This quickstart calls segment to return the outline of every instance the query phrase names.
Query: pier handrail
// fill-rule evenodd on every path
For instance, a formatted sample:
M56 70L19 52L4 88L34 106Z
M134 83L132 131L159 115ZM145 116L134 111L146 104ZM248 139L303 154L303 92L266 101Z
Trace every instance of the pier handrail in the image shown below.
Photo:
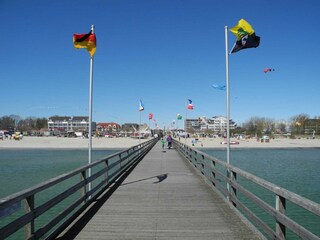
M158 140L155 138L114 154L110 155L105 158L92 163L39 184L35 186L11 195L0 200L0 211L2 215L7 215L1 217L0 234L0 238L4 239L15 233L19 230L24 229L25 239L51 239L57 236L63 230L80 214L103 193L109 189L127 172L131 169L148 153ZM57 216L52 216L48 222L43 223L43 220L37 220L45 214L52 214L52 209L57 206L64 201L64 208L59 210ZM88 192L88 186L90 182L93 188ZM93 174L88 178L89 168ZM22 201L24 204L24 209L20 208ZM41 194L45 199L38 199ZM12 208L15 213L10 215ZM2 214L8 211L9 214Z
M210 186L228 200L228 202L238 210L241 215L246 217L253 223L261 228L264 233L272 239L286 239L286 229L289 229L302 239L320 239L320 237L305 228L301 225L290 218L286 213L286 202L289 201L305 209L315 215L320 223L320 204L314 202L297 194L276 185L238 168L205 153L197 149L193 148L178 141L174 140L174 146L183 157L190 162L195 169L201 174ZM240 177L269 191L275 195L275 207L272 206L242 185L238 179ZM275 230L266 223L244 204L239 197L239 193L262 209L275 220ZM227 172L230 172L230 176L227 176ZM228 185L230 186L228 191Z

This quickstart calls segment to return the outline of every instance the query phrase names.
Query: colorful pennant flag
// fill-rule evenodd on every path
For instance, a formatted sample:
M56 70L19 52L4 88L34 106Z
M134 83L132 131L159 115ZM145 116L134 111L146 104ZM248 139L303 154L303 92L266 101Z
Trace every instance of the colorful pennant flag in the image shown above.
M239 21L237 25L230 29L231 32L234 33L237 38L237 40L233 47L230 53L234 53L247 48L255 48L259 46L260 41L260 37L255 35L255 33L253 29L249 23L246 20L243 19L239 20Z
M189 105L188 103L187 109L192 110L193 110L193 107L192 100L188 99Z
M73 39L74 47L78 49L81 48L86 48L88 51L91 57L93 56L96 50L96 35L91 31L87 34L73 34Z
M149 113L149 119L150 121L153 117L153 114L151 113Z
M183 117L179 114L177 114L177 120L181 120L182 118Z
M139 111L143 111L144 109L144 105L140 99L139 106Z

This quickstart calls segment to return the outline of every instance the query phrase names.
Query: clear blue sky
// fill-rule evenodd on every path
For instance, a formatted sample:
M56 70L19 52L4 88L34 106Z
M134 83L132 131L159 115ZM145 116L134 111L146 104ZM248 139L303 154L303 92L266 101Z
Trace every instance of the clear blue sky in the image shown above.
M229 56L230 82L231 118L237 123L242 123L254 116L272 118L276 120L287 120L294 115L305 113L312 117L320 115L320 85L319 72L320 64L319 29L320 17L319 13L320 1L316 0L296 1L282 0L241 1L183 0L79 0L75 1L49 0L0 0L0 23L2 35L1 39L0 66L1 91L0 98L0 116L15 114L25 118L30 116L45 117L56 115L88 115L89 87L89 53L84 49L77 50L73 48L72 37L74 33L87 33L93 23L97 37L97 50L94 57L93 120L97 122L139 122L139 98L143 101L146 110L142 112L142 122L148 122L148 113L152 112L160 126L169 125L179 112L185 118L186 98L193 99L194 111L188 111L188 117L226 115L226 101L225 92L213 89L212 84L225 84L225 43L224 26L233 27L242 17L250 23L261 40L260 47L240 51ZM229 50L235 42L235 36L229 31ZM264 68L274 68L275 72L263 73Z

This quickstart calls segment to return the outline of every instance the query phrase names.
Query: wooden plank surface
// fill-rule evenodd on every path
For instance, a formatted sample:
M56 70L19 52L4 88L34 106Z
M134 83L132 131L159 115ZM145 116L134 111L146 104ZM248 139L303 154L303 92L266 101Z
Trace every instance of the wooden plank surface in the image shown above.
M168 239L179 239L183 240L194 239L260 239L256 234L247 227L225 202L216 194L174 149L162 149L159 141L118 188L90 218L90 220L82 222L81 233L78 228L72 229L58 239L88 239L92 240L101 239L105 240L112 239L128 239L132 240L157 239L161 240Z

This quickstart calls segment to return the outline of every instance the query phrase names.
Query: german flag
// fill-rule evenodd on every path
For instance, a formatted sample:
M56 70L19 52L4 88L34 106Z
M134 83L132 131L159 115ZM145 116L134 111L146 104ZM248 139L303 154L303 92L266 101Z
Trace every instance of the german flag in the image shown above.
M237 25L230 29L230 31L236 35L237 39L237 40L233 47L230 53L234 53L247 48L255 48L259 46L260 42L260 37L255 35L255 32L251 26L246 20L242 19L238 22L238 24Z
M73 34L73 39L74 47L79 49L80 48L86 48L88 51L91 57L93 56L96 50L96 35L91 32L93 31L91 31L87 34Z

